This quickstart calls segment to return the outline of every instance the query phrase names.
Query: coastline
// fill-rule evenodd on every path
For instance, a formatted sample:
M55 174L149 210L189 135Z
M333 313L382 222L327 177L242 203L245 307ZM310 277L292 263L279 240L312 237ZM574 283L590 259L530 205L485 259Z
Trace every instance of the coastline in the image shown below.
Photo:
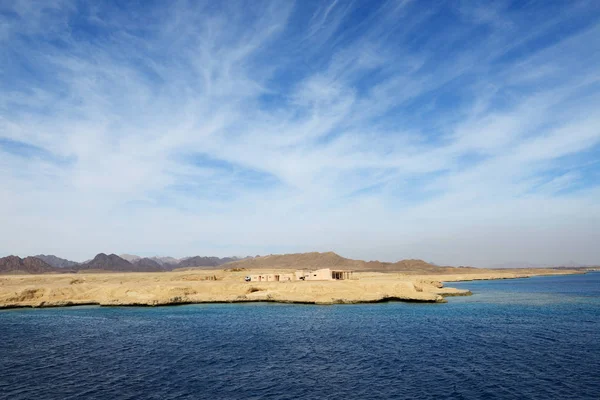
M375 303L393 301L435 303L445 303L448 296L467 296L472 294L469 290L447 287L441 282L451 282L498 279L516 279L534 276L580 274L584 272L571 270L553 271L546 270L510 271L499 271L483 270L479 273L437 274L422 274L359 272L355 273L355 279L335 281L249 282L243 282L243 276L253 271L201 270L152 273L104 273L82 274L14 275L0 275L0 309L82 306L86 305L111 306L138 306L145 307L212 303L270 302L324 305L339 304Z

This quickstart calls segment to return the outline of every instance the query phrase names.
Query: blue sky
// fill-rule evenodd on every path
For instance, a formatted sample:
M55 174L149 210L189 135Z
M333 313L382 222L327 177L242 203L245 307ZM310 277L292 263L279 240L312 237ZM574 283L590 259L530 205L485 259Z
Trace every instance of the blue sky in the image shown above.
M94 2L29 0L0 2L0 204L0 255L50 253L77 260L88 259L99 251L148 255L239 255L332 250L350 258L393 260L419 258L442 264L487 266L518 261L545 264L600 263L600 50L600 4L595 1L252 1Z

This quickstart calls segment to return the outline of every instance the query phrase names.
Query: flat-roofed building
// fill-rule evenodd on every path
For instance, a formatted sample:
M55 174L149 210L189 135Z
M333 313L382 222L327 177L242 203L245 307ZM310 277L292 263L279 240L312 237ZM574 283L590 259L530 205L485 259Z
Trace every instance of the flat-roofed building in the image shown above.
M345 270L333 270L329 268L325 268L326 269L310 270L304 269L295 271L294 273L280 274L255 274L246 276L245 280L249 282L277 282L298 280L307 281L347 280L352 278L353 271Z
M333 270L328 268L311 271L309 270L299 270L295 272L296 279L303 280L343 280L352 278L352 271L346 270Z
M250 275L246 277L246 281L255 282L273 282L290 281L294 280L294 275L290 273L291 274L260 274Z

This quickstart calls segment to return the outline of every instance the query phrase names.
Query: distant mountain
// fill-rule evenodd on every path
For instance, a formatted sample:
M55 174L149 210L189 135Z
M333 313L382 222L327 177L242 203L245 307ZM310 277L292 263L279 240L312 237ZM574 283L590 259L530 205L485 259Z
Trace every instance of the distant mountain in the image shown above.
M176 258L170 257L150 257L150 258L158 263L163 266L168 265L174 266L178 264L181 260Z
M194 267L216 267L226 263L232 262L238 260L238 258L230 257L218 258L220 257L206 257L196 256L183 259L177 264L177 268Z
M489 267L489 268L494 269L501 269L522 268L546 268L550 266L548 264L544 264L534 263L523 261L510 261L512 262L507 262L499 264L495 264Z
M52 255L45 255L44 254L33 256L39 259L54 267L61 268L70 268L75 266L79 264L79 263L65 259Z
M239 260L229 263L227 267L262 268L287 268L292 269L313 268L342 268L355 269L360 263L364 264L364 261L353 260L342 257L335 253L331 252L321 253L315 252L303 253L275 255L270 255Z
M573 261L570 261L566 263L548 263L544 264L538 263L533 263L525 261L513 261L500 264L496 264L489 267L491 269L497 269L520 268L530 269L535 268L558 268L558 267L567 269L571 268L582 268L589 267L590 265L578 263Z
M217 267L223 264L240 260L240 257L224 257L224 258L204 256L198 256L186 257L179 259L172 257L147 257L143 258L137 255L129 254L122 254L117 256L135 266L146 268L148 271L163 270L171 270L177 268L202 267ZM84 264L88 264L93 260L90 260Z
M238 261L228 263L226 268L236 268L257 269L266 268L305 269L334 268L361 271L395 272L418 273L432 272L441 273L452 272L456 270L454 267L443 267L431 264L421 260L412 259L399 261L394 263L388 262L355 260L342 257L334 252L312 252L308 253L273 255L243 259ZM461 272L465 269L471 267L462 267Z
M133 260L133 265L137 268L149 272L161 271L165 271L166 269L160 264L156 261L150 258L140 258L134 261Z
M158 256L150 257L142 257L137 255L131 254L120 254L119 257L133 264L138 263L141 259L145 260L143 263L147 265L154 265L147 260L155 261L160 266L170 267L175 266L183 259L179 259L171 257L156 257Z
M31 274L54 273L65 272L64 270L52 266L40 259L35 257L27 257L22 259L17 256L10 256L6 257L0 258L0 273L22 273Z
M123 272L141 272L146 270L142 267L138 267L128 261L123 259L115 254L108 254L100 253L89 262L78 265L77 268L79 271L96 270L106 271Z
M566 268L585 268L592 267L595 265L586 264L582 264L577 262L571 261L569 261L569 262L557 265L557 267Z
M139 255L125 254L120 254L119 257L129 262L134 262L141 259L143 257L137 256Z

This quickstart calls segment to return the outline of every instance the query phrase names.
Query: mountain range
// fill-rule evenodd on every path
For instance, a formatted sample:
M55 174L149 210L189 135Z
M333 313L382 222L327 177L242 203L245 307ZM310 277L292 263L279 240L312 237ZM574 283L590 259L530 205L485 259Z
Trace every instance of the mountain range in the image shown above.
M327 268L350 269L357 271L379 271L383 272L396 271L432 271L441 272L447 267L439 267L421 260L404 260L394 263L375 261L366 261L349 259L332 252L320 253L319 252L248 257L242 259L235 257L209 257L197 256L178 259L167 257L160 257L145 258L129 254L118 255L101 253L81 264L54 256L28 257L24 259L14 256L6 257L0 260L0 273L23 273L98 272L106 271L115 272L153 272L168 271L181 268L215 268L224 265L228 268L263 269L310 269Z
M6 257L0 258L0 273L7 274L5 273L16 274L30 274L53 273L57 273L64 272L64 270L50 265L41 259L34 257L28 257L22 258L15 256L8 256Z
M141 259L136 262L132 263L114 254L109 255L101 253L94 257L91 261L77 265L74 269L78 271L91 271L89 270L100 271L127 272L154 272L165 271L159 266L161 265L148 264L142 261L146 259Z
M178 268L185 268L196 267L213 268L229 262L241 260L237 257L207 257L197 256L178 259L171 257L141 257L136 255L126 254L121 255L100 253L92 259L81 263L51 255L40 255L22 258L15 256L0 258L0 273L10 273L14 274L21 273L29 274L48 273L61 273L85 271L87 272L98 271L123 272L153 272L168 271Z
M69 268L79 264L79 263L65 259L52 255L44 255L43 254L34 256L36 258L41 260L54 267L61 268Z
M210 266L214 267L219 266L223 264L240 260L239 258L235 257L227 257L223 258L213 257L204 257L196 256L192 257L183 259L177 264L177 268L191 267L200 266Z
M395 262L367 261L345 258L333 252L312 252L306 253L289 254L248 257L241 259L237 257L211 257L197 256L178 259L170 257L156 257L144 258L139 256L128 254L117 255L100 253L91 260L82 263L78 263L51 255L44 255L22 258L15 256L0 258L0 273L25 274L79 272L155 272L168 271L184 268L198 268L213 269L222 266L227 269L308 269L333 268L360 271L416 273L454 273L460 268L461 272L474 267L451 267L440 266L421 260L415 259L403 260Z
M364 261L345 258L333 252L310 252L306 253L260 256L232 262L227 264L227 268L239 268L254 269L271 268L294 269L308 269L329 268L348 269L356 271L391 272L413 271L428 272L444 272L446 269L451 270L456 267L441 267L436 265L422 260L414 259L403 260L396 262ZM473 267L462 267L463 269Z

